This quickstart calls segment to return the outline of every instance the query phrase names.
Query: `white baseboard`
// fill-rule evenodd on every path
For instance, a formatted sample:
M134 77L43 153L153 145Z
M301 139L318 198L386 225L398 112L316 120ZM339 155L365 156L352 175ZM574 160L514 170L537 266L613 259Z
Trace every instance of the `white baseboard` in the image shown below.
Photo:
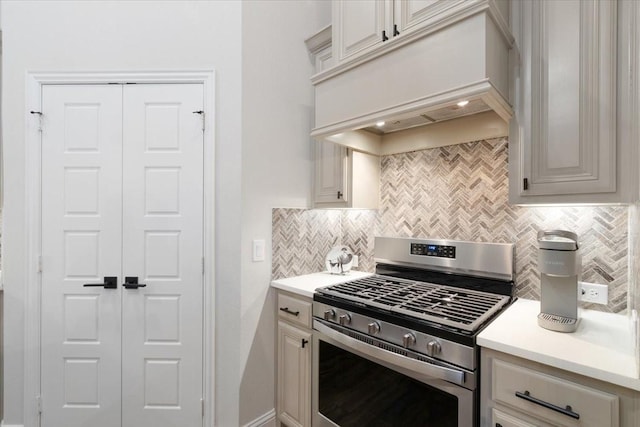
M271 410L261 416L246 424L242 427L276 427L276 414L275 409L271 409ZM12 426L6 426L9 427L14 427Z
M0 422L0 427L24 427L24 425L19 425L11 424L13 425L7 424L5 424L3 420L1 421Z

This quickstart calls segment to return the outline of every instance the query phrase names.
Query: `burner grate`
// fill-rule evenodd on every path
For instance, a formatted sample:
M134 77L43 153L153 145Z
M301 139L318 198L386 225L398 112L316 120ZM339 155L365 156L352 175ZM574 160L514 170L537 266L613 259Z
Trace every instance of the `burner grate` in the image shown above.
M474 331L487 319L507 303L509 298L505 296L429 283L378 275L363 278L317 290L322 294L331 295L339 298L361 303L367 306L451 326L469 331Z

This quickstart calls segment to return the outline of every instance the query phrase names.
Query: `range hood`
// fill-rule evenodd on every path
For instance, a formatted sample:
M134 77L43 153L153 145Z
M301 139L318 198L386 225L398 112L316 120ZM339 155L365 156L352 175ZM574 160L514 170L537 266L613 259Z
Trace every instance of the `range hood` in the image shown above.
M509 73L509 52L513 45L513 38L506 22L493 0L475 0L469 12L436 20L419 31L390 40L377 50L353 60L338 64L311 77L315 92L315 127L310 135L319 140L327 140L379 155L407 149L385 148L387 140L397 140L407 133L415 137L421 133L436 133L439 137L431 146L447 145L481 139L506 135L512 109L508 101ZM472 129L479 126L478 133ZM461 135L455 134L462 129Z

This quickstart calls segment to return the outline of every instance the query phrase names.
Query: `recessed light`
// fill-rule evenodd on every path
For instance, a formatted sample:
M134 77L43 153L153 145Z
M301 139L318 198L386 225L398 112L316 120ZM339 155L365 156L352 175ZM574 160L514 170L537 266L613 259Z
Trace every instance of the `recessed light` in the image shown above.
M468 100L464 100L459 102L458 101L457 106L462 107L466 106L469 102Z
M376 125L377 127L381 127L385 125L385 121L378 121L377 123L376 121Z

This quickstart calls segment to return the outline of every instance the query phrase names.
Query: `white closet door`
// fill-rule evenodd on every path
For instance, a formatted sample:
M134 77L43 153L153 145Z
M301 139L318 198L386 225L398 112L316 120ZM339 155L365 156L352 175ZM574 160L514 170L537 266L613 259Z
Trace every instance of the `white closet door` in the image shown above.
M165 85L125 85L123 103L123 180L124 184L123 223L123 277L136 277L144 287L123 290L123 363L123 427L199 426L202 422L201 398L203 394L202 364L203 262L203 147L202 116L194 112L203 110L203 87L199 84Z
M129 427L202 426L203 366L203 144L202 115L194 113L203 109L203 86L199 84L151 85L123 85L43 86L42 186L42 404L42 427ZM105 277L116 277L118 287L84 286L105 283ZM136 277L138 288L133 284L127 277Z
M42 425L54 427L112 427L120 424L121 298L120 279L116 289L83 286L87 284L103 283L104 276L121 276L122 140L121 86L44 86L42 94L43 123L42 142L42 300L41 312L42 408Z

